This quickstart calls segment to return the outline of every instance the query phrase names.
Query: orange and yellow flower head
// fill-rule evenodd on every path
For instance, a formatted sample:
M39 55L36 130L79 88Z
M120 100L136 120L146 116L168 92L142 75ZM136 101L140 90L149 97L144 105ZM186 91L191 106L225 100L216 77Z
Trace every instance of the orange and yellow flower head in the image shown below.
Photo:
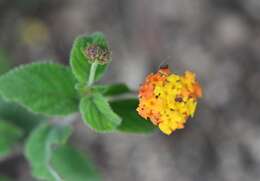
M139 105L137 109L139 115L146 119L150 119L154 125L157 125L164 134L170 135L174 130L184 128L185 123L189 117L193 117L196 109L197 102L197 98L202 96L202 91L201 87L197 81L194 73L187 71L181 76L171 73L167 65L166 67L161 67L157 73L148 75L145 81L141 86L139 90Z

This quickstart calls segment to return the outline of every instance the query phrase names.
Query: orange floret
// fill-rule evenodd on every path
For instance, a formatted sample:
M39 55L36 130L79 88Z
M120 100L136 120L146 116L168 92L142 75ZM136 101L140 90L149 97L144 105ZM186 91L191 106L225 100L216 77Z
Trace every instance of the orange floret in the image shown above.
M165 67L160 68L158 72L154 74L149 74L146 79L144 83L140 86L139 93L139 105L137 109L139 115L146 119L150 119L151 122L159 127L161 131L168 135L177 129L181 129L184 128L184 125L188 118L193 116L195 112L197 104L197 98L202 96L202 91L201 87L197 81L194 73L188 71L182 76L172 74L169 68L164 66Z

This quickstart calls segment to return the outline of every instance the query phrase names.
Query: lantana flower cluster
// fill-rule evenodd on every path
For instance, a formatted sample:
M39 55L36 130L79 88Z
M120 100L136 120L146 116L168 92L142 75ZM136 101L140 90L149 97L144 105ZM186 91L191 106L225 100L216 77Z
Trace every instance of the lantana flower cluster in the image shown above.
M169 68L166 65L165 67L161 67L157 73L148 75L145 81L141 86L139 92L139 105L137 109L139 115L146 119L150 119L154 125L157 125L164 134L170 135L174 130L184 128L184 125L189 117L193 117L196 109L197 103L197 98L202 96L202 91L201 87L197 81L194 73L187 71L181 76L171 73Z

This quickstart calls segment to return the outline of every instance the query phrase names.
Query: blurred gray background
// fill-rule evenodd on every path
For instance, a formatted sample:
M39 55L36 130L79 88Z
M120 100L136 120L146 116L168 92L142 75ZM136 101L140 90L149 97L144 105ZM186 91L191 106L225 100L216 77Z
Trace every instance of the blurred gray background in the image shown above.
M0 47L8 53L15 66L20 64L49 59L62 63L67 64L72 43L75 37L82 34L88 34L98 30L104 32L108 39L113 53L113 61L107 73L101 82L126 82L131 88L136 89L150 71L156 71L161 63L168 63L173 71L180 74L187 70L194 71L202 85L204 94L200 102L194 119L189 120L184 130L175 131L171 136L166 136L158 131L153 134L147 135L123 134L119 133L107 134L99 134L95 133L79 122L71 142L92 158L105 181L260 181L260 37L260 0L112 0L4 0L0 0ZM28 181L33 180L30 175L29 168L23 157L19 156L0 163L0 174L15 175L18 181Z

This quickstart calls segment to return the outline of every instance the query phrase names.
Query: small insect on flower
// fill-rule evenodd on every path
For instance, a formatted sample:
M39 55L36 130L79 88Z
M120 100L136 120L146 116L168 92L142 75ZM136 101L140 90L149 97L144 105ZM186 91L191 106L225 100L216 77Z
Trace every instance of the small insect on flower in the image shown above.
M109 62L111 58L111 51L108 49L103 49L97 45L95 44L93 44L89 46L85 49L85 54L89 59L90 63L94 63L92 62L96 61L100 64L105 64L109 63Z
M168 66L162 66L157 73L148 75L144 83L140 86L139 93L139 105L137 109L139 115L146 119L150 119L153 124L158 126L163 133L170 135L174 130L184 128L184 125L189 117L193 117L196 109L197 102L197 98L202 97L202 91L201 87L197 81L196 82L195 74L187 70L184 75L180 76L172 73L171 72Z

